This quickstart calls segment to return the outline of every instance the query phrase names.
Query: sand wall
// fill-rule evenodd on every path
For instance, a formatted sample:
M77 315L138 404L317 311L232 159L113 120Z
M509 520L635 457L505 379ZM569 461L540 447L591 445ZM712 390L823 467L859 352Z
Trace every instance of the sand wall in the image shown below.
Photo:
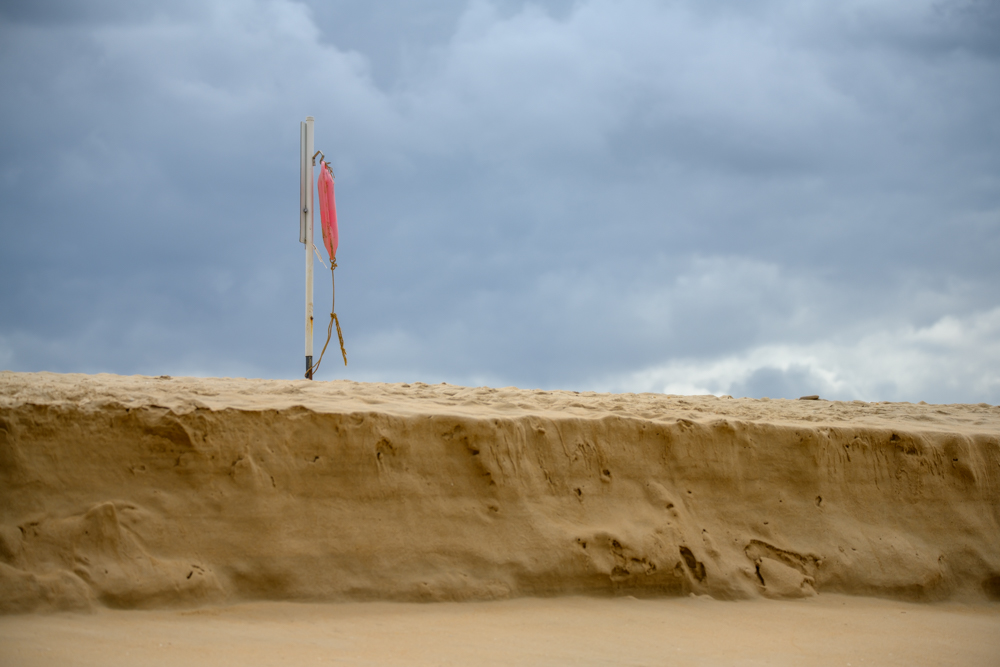
M953 597L1000 598L1000 410L991 406L949 406L957 419L934 418L934 406L906 408L924 420L883 413L877 418L823 418L822 407L772 400L769 406L704 397L628 397L421 386L245 381L175 380L1 373L0 382L0 607L5 612L90 606L147 607L247 599L342 599L457 600L573 593L651 595L708 594L718 598L791 597L830 592L935 600Z

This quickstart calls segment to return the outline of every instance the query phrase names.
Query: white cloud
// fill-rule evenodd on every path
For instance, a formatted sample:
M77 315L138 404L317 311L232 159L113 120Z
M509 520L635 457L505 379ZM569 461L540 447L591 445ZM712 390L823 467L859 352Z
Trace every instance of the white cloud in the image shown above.
M962 317L944 316L928 327L901 326L895 329L877 330L848 341L821 341L805 344L766 344L753 347L741 353L708 359L678 359L661 366L646 369L608 381L607 388L622 391L660 391L666 393L725 394L763 369L791 372L812 378L815 390L827 398L847 399L970 402L1000 402L1000 307ZM803 387L802 393L815 393Z

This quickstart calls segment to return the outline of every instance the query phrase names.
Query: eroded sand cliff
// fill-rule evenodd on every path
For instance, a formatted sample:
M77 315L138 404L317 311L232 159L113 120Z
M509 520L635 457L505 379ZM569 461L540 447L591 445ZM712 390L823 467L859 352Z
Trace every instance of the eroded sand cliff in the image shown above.
M718 598L793 597L832 592L918 599L1000 598L1000 408L987 405L911 405L602 394L396 384L1 373L0 378L0 611L93 606L146 607L253 599L337 600L346 599L459 600L573 593L651 595L708 594Z

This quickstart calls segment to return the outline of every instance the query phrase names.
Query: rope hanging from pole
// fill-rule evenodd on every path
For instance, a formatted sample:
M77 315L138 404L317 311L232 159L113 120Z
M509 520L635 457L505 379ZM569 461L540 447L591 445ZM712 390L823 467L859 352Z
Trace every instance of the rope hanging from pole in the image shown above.
M331 318L328 327L327 337L318 360L307 370L306 377L309 378L318 370L324 355L332 336L332 331L335 324L336 326L340 346L345 366L347 365L347 358L345 345L339 320L335 312L335 276L334 271L337 267L336 258L334 257L331 262L331 276L333 291L331 310L330 314Z

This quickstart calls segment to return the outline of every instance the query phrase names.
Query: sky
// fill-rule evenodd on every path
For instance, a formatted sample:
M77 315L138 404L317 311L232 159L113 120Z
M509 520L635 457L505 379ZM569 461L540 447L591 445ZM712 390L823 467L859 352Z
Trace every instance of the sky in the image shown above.
M0 10L0 370L301 379L304 371L304 254L298 239L299 122L313 115L316 141L335 169L340 230L336 300L350 365L329 351L316 378L784 398L813 394L840 400L1000 403L1000 3L990 0L571 0L297 1L1 0ZM329 272L316 266L316 352L323 346L330 300Z

